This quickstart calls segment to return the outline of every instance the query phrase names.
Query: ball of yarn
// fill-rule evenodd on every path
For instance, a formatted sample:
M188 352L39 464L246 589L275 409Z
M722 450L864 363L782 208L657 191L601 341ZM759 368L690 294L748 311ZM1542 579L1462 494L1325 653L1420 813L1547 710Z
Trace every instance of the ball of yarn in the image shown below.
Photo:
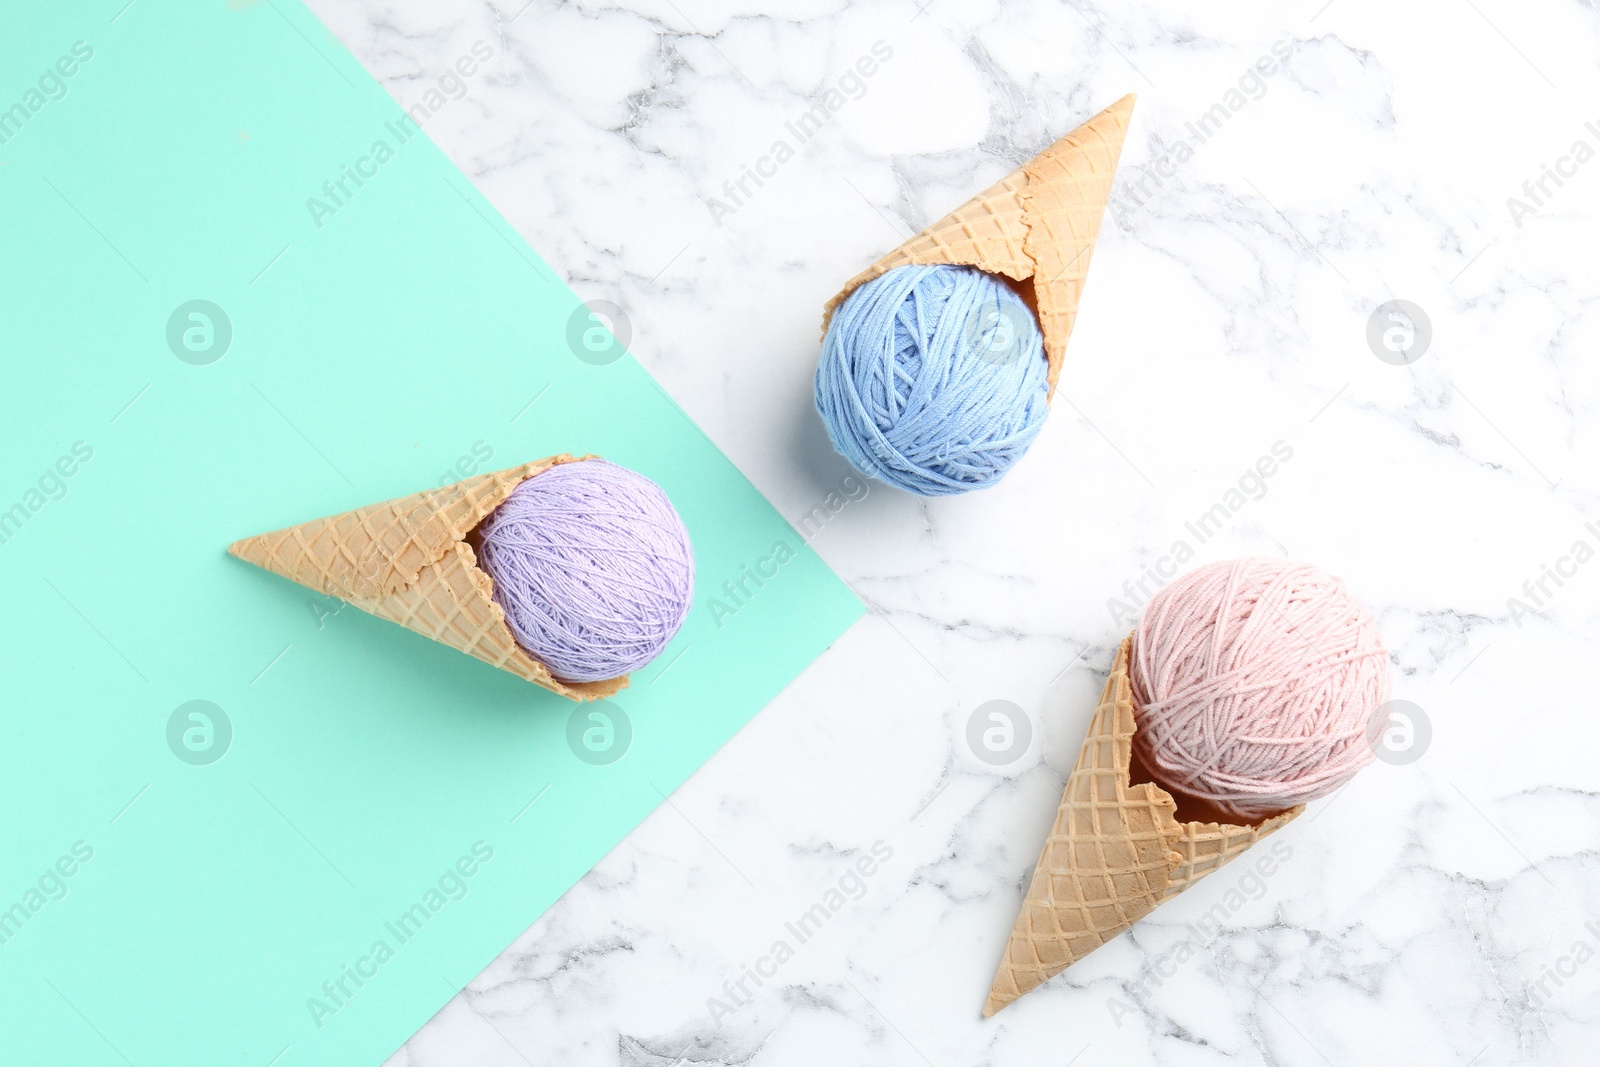
M1372 616L1337 579L1309 565L1264 558L1247 558L1204 565L1165 587L1146 604L1134 633L1129 671L1137 717L1136 748L1150 774L1174 791L1210 801L1225 812L1252 821L1333 792L1375 757L1368 738L1369 721L1389 694L1389 659Z
M648 478L606 461L586 460L555 465L518 485L478 528L479 563L494 582L494 598L504 611L508 627L522 648L564 682L587 682L615 678L643 666L656 657L681 626L691 606L695 564L687 531L664 491Z
M953 495L995 484L1022 457L1037 436L1048 413L1048 368L1037 320L1019 295L998 278L971 267L901 266L857 287L834 313L824 343L815 380L816 406L835 449L860 471L909 492L927 496Z

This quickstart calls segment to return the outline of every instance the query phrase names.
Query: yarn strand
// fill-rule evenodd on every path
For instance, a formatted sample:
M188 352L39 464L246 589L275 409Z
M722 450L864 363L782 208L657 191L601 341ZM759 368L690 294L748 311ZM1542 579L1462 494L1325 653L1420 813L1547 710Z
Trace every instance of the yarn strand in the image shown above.
M1160 592L1145 606L1134 634L1130 675L1139 727L1135 742L1145 766L1164 784L1248 820L1269 815L1334 791L1374 758L1367 731L1372 715L1389 694L1388 656L1371 615L1337 579L1310 566L1254 557L1198 567Z
M1048 412L1048 367L1036 319L1021 298L999 279L974 268L942 265L899 267L859 286L835 312L825 339L815 381L816 406L836 450L863 473L924 497L950 495L995 484L1022 457L1039 433Z
M478 529L477 548L480 564L494 582L494 595L518 644L565 682L599 681L621 676L652 661L682 625L692 601L694 562L686 529L664 492L652 481L616 465L593 459L556 465L520 484Z

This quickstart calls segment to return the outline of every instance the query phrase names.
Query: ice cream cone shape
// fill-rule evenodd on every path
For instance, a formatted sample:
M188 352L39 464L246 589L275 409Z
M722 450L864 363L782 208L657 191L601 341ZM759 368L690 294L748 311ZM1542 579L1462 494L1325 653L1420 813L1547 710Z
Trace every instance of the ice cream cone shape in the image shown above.
M897 267L912 265L966 265L1032 285L1028 292L1042 331L1051 396L1057 383L1136 97L1130 93L1037 155L1034 159L913 237L853 278L825 307L822 332L826 334L833 312L857 287Z
M396 623L572 700L595 700L610 696L627 685L627 677L594 682L562 682L519 646L506 624L504 610L493 600L493 581L480 567L466 536L522 483L557 464L584 461L559 455L251 537L229 545L230 554L323 594L338 597L367 612Z
M1254 824L1177 821L1175 797L1152 781L1133 782L1133 742L1136 726L1128 667L1131 639L1124 639L1102 693L983 1010L988 1017L1123 932L1165 900L1183 891L1304 811L1303 804Z

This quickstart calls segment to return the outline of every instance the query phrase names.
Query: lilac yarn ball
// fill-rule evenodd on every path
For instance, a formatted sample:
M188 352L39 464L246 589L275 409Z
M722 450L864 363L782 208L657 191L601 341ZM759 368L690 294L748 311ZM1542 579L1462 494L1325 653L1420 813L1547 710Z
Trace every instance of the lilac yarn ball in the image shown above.
M494 594L519 645L566 682L602 681L626 674L652 661L682 626L693 600L694 562L687 530L663 490L648 478L603 460L586 460L555 465L519 485L478 529L478 561L494 582Z

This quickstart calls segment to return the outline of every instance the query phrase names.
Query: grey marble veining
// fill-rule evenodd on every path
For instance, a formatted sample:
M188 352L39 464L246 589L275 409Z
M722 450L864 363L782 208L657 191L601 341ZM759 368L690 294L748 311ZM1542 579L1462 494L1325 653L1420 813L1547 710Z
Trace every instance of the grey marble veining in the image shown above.
M1028 459L996 490L930 504L875 485L812 530L811 543L869 604L871 613L393 1056L393 1065L932 1064L1588 1064L1600 1017L1600 779L1594 755L1600 464L1596 191L1600 186L1600 15L1587 3L1270 4L1210 11L1175 2L1092 6L1072 0L958 3L683 0L612 4L312 0L318 14L404 107L424 106L426 131L579 294L626 308L638 358L787 517L798 523L850 473L828 448L809 401L821 304L856 270L1127 91L1141 96L1051 421ZM1201 559L1283 552L1337 572L1374 607L1395 661L1395 695L1424 709L1432 739L1414 763L1376 765L1279 835L1290 852L1269 876L1223 870L991 1022L978 1012L1044 833L1138 586L1182 545ZM989 700L1009 700L1028 715L1033 739L1007 764L982 763L967 744L968 719ZM1424 309L1432 339L1414 363L1385 363L1368 344L1368 318L1394 298ZM1258 484L1245 476L1276 446L1292 453ZM1198 537L1192 521L1223 502L1229 522ZM800 122L831 90L844 101L812 129ZM466 79L450 72L477 45L493 54ZM846 76L878 47L871 77ZM827 921L791 929L820 902Z

